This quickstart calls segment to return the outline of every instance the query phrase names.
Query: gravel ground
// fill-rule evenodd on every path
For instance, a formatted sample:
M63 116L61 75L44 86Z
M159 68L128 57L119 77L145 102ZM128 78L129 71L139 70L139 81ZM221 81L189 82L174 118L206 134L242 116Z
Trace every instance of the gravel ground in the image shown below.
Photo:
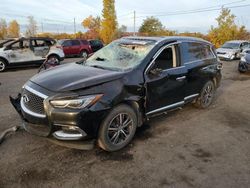
M205 110L199 110L190 105L164 116L156 117L148 122L137 131L135 138L129 146L122 150L114 153L108 153L96 148L90 151L83 151L70 149L55 145L43 138L31 135L21 130L9 136L5 142L0 145L0 187L103 187L170 187L225 188L234 187L241 188L250 187L250 74L238 74L237 69L237 61L224 62L223 79L220 87L217 91L216 98L212 106ZM20 124L19 117L8 101L8 95L15 95L29 78L36 73L37 68L13 70L0 74L0 132L9 127ZM66 60L68 62L76 60L71 58Z

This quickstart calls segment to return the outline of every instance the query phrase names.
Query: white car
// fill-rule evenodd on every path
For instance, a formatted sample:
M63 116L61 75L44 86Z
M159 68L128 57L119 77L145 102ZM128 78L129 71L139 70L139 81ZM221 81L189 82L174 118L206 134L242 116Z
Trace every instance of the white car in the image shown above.
M221 59L230 60L239 59L240 57L240 53L245 49L250 47L250 43L247 41L237 40L233 40L235 41L229 41L225 43L219 48L215 51L217 51L217 56Z
M55 58L59 61L63 60L65 56L62 47L59 45L57 45L55 40L49 38L39 37L35 37L31 38L22 38L13 40L0 44L0 72L4 72L3 71L10 67L25 66L35 64L42 64L45 59Z

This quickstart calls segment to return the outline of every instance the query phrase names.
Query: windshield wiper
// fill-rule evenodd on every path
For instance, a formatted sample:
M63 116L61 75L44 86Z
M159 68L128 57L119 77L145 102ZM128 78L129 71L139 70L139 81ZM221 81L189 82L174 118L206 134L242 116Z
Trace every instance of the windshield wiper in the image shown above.
M104 70L107 69L103 67L98 65L92 65L94 66L90 66L95 68L104 69Z
M94 60L99 61L105 61L107 59L99 57L98 57Z

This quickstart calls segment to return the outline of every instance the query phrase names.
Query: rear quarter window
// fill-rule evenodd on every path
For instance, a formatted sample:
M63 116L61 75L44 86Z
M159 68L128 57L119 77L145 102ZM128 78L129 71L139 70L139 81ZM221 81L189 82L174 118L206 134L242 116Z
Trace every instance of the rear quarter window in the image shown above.
M215 56L211 49L210 45L205 44L201 43L189 42L183 42L182 45L182 58L184 63L188 63L190 62L202 60L206 59L210 59L215 58Z
M85 45L89 45L88 41L86 40L81 40L82 44Z

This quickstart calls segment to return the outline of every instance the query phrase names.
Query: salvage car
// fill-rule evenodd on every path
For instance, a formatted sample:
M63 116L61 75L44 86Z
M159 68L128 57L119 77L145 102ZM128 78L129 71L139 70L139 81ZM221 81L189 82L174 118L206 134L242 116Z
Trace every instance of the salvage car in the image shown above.
M232 60L239 59L240 57L240 53L245 49L250 47L250 43L247 41L237 40L233 40L235 41L229 41L224 44L219 48L217 50L217 54L220 59L227 60Z
M21 38L7 42L0 47L0 72L4 72L7 68L11 67L24 66L38 64L38 65L42 64L45 59L55 59L58 61L62 61L64 58L64 54L61 46L56 45L56 44L55 40L49 38L37 37L34 37L30 38Z
M97 144L103 149L109 151L116 151L126 146L133 138L137 128L143 125L145 121L153 117L173 110L182 108L187 103L194 102L198 108L208 108L212 103L216 89L220 85L222 65L218 60L213 44L201 39L185 37L125 37L111 43L95 53L85 61L62 65L35 75L24 85L20 94L15 98L11 98L11 102L21 116L24 127L27 131L38 135L53 137L64 142L75 140L90 139L97 139Z
M241 56L241 57L238 67L238 69L240 73L244 73L250 71L250 48L245 50L240 54Z

